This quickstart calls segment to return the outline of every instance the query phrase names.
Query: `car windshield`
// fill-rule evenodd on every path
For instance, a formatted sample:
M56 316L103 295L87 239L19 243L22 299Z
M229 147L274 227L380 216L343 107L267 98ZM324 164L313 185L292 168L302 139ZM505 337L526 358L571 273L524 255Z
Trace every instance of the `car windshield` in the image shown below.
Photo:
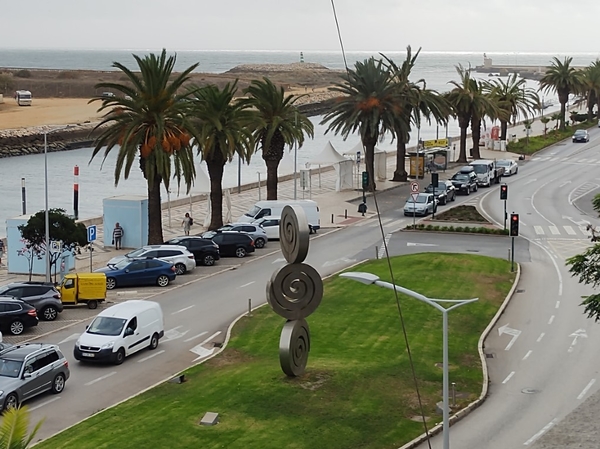
M220 228L219 229L223 231L228 231L233 229L233 225L229 224L231 225L225 225Z
M460 181L467 181L468 179L468 175L464 174L455 174L452 179Z
M496 165L501 166L510 166L511 162L512 161L506 160L500 160L496 162Z
M216 234L216 232L212 231L207 231L200 236L203 238L212 239Z
M17 378L19 375L23 362L21 361L2 358L0 361L0 376L6 377Z
M585 135L586 133L586 131L584 130L577 130L575 133L576 137L577 136Z
M245 215L250 217L254 217L260 212L261 208L257 206L253 206Z
M135 250L130 252L126 254L126 257L131 258L135 258L141 256L146 250L142 248Z
M123 259L114 264L109 265L109 267L116 269L123 269L127 267L131 262L131 261L127 259Z
M475 164L477 165L472 165L474 169L475 173L482 174L484 174L488 172L488 167L487 165L479 164Z
M416 200L416 203L426 203L427 201L427 196L425 195L419 195ZM415 202L411 195L407 200L408 203L412 203Z
M112 336L116 336L120 334L127 320L121 318L107 317L99 316L94 320L88 328L86 332L92 334Z
M437 185L435 188L436 192L440 192L445 191L447 187L445 183L441 182L437 184ZM433 192L433 185L431 184L429 185L428 185L425 191L428 192Z

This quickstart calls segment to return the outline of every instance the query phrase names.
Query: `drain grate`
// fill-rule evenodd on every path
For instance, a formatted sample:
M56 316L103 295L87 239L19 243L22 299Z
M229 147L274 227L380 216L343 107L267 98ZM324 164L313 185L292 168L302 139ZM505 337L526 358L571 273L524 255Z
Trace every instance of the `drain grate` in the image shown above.
M523 394L535 394L540 392L541 391L536 389L530 388L526 388L521 390Z
M487 353L485 354L486 358L495 358L495 354L491 353Z
M516 293L524 293L525 291L525 289L518 289L517 288Z

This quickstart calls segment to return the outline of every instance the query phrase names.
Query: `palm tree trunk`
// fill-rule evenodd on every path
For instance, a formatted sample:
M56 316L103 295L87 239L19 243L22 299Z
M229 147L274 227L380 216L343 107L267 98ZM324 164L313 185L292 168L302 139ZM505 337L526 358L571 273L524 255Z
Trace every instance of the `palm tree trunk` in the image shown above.
M591 122L593 117L593 108L594 104L592 103L591 92L591 90L589 94L588 92L587 107L587 118L588 122Z
M274 160L270 159L265 161L267 169L267 179L266 183L267 191L267 200L277 200L278 188L278 170L279 160Z
M225 160L221 157L222 161L214 160L207 160L207 167L210 180L210 191L211 213L211 221L208 230L214 230L223 226L222 199L222 180L224 169ZM216 148L214 153L222 154Z
M457 161L457 162L462 163L467 163L466 147L467 135L467 130L468 124L465 126L460 128L461 132L460 133L460 140L459 157Z
M471 124L472 133L473 153L473 158L477 160L477 159L481 159L479 148L479 144L481 131L481 121L478 117L473 117Z
M152 182L148 181L148 244L151 245L164 243L162 225L162 218L161 195L160 189L162 182L162 178L156 174Z
M365 161L366 171L368 172L369 180L369 185L367 190L370 192L374 192L376 189L376 185L374 177L374 154L377 138L369 137L364 138L363 142L363 146L365 150Z
M501 131L500 140L505 141L507 140L507 132L508 122L504 120L502 120L500 121L501 127Z
M406 182L408 177L405 167L406 165L405 161L406 157L406 143L404 139L398 138L397 143L396 164L396 168L393 176L392 181L399 182ZM400 135L399 133L396 135Z
M560 130L563 131L564 131L566 126L565 127L566 108L566 101L564 102L561 101L560 118Z

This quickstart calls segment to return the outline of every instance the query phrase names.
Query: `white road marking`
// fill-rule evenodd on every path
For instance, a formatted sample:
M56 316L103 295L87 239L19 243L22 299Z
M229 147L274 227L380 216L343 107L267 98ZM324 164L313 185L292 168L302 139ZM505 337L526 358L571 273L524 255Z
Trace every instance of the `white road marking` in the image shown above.
M94 384L110 377L116 374L117 374L116 370L105 375L88 382L84 384L86 386L90 386Z
M207 334L207 331L205 331L197 335L184 340L184 342L188 342L193 340L197 338L199 338Z
M572 235L576 235L576 231L570 226L563 226L563 227L567 233L567 234Z
M385 257L386 252L386 248L388 245L392 235L391 233L390 233L385 236L384 243L380 248L378 254L378 258L381 259Z
M522 360L526 360L532 353L532 350L529 350L523 358Z
M255 281L251 281L251 282L244 284L238 287L238 289L240 289L251 285L255 283Z
M168 341L175 340L181 338L186 335L189 331L189 329L181 333L178 329L182 327L181 325L174 328L165 331L164 336L165 342Z
M547 335L543 332L542 332L536 341L539 343L541 340L542 342L542 338L544 338L544 335Z
M578 400L581 400L587 394L590 389L594 384L596 380L597 379L592 379L577 397ZM31 408L30 410L32 410Z
M577 343L578 338L588 338L587 334L585 330L586 329L579 329L574 332L574 333L570 334L570 337L574 337L571 345L568 350L568 354L569 353L573 352L574 348L574 347Z
M276 260L272 262L272 264L281 263L281 262L285 262L287 260L284 258L277 258Z
M559 188L563 187L569 184L570 182L571 184L571 181L567 181L565 182L560 185L559 184Z
M560 306L560 301L557 300L555 306L555 307L557 310Z
M553 314L549 319L548 324L552 324L552 323L554 320L555 316Z
M513 337L511 339L510 341L506 347L505 350L509 350L516 341L519 336L520 336L521 332L520 330L515 329L508 327L508 324L501 326L498 330L500 336L503 334L507 334Z
M417 246L424 247L433 247L440 246L436 244L422 243L417 243L407 242L407 246L410 247L419 247Z
M190 309L194 307L194 305L192 305L187 307L186 307L177 311L174 312L173 311L171 315L174 315L185 311Z
M513 370L504 380L502 383L502 384L506 384L514 375L515 373Z
M545 234L544 230L543 230L542 226L534 226L534 231L535 229L536 234L541 235Z
M212 354L213 353L215 349L214 348L210 349L207 349L202 346L217 336L222 332L218 331L206 339L202 342L191 349L189 350L192 352L199 356L199 357L194 360L195 361L208 356Z
M531 444L546 432L552 427L554 426L557 420L555 419L549 423L545 426L537 433L524 443L526 446Z
M33 407L28 407L29 411L33 411L52 403L61 398L60 396L57 396L53 398L43 402Z
M76 333L74 334L73 334L59 342L58 345L60 345L67 342L75 340L80 336L80 333Z
M560 233L560 232L556 226L549 226L550 232L554 235L559 235Z
M552 158L548 160L550 161L555 161L559 159L558 157L552 157Z
M538 180L534 178L535 179L532 179L526 182L525 185L527 185L536 181Z
M161 351L154 352L154 353L139 360L138 359L138 363L141 363L153 358L165 352L165 350L159 350Z

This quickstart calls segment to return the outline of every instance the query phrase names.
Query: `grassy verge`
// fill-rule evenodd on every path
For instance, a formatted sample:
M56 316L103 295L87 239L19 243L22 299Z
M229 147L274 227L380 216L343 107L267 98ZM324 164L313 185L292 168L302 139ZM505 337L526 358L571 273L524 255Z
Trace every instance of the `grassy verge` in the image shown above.
M489 221L480 214L477 210L475 206L465 205L460 205L440 213L437 213L435 217L435 221L447 221L451 222L460 221L486 223Z
M593 123L581 123L581 124L566 127L565 131L555 130L548 130L545 135L529 137L529 142L524 138L520 138L518 142L509 142L507 146L507 150L513 153L531 155L549 146L571 137L576 129L587 129L596 125Z
M406 226L406 230L428 231L439 232L447 232L470 233L482 234L503 235L509 235L509 230L472 225L458 226L450 225L446 226L442 225L436 225L421 223L419 224Z
M294 379L287 378L280 369L278 357L279 336L284 320L265 306L235 325L230 343L223 353L206 363L186 371L188 381L182 384L167 383L92 418L36 446L40 449L166 448L173 449L204 448L288 448L369 449L396 448L422 433L423 425L412 418L420 415L396 304L392 291L336 277L326 281L324 299L318 310L308 318L311 331L311 351L305 376ZM477 301L449 313L450 382L456 382L457 404L462 408L479 395L482 387L482 372L476 347L478 339L504 299L514 279L507 261L482 256L429 253L394 258L392 264L396 283L435 298L481 298ZM432 307L401 295L400 299L423 402L430 427L442 419L435 411L435 403L441 400L442 318ZM388 269L384 259L354 267L352 271L368 271L390 281ZM199 427L198 422L206 411L220 412L220 423L213 427ZM67 387L65 394L78 394Z

